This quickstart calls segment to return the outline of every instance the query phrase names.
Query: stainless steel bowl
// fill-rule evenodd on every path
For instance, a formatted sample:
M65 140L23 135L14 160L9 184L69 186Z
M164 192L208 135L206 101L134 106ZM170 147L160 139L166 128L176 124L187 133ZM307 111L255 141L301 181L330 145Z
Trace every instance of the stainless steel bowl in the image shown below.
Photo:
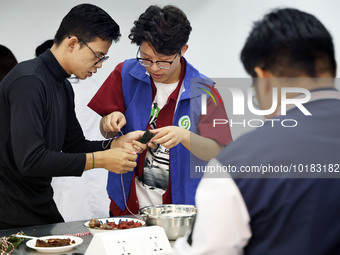
M169 240L175 240L180 237L184 236L186 232L192 228L193 223L196 216L196 207L192 205L165 204L163 205L155 205L144 207L140 209L140 213L143 217L146 224L150 226L157 225L163 227L166 233Z

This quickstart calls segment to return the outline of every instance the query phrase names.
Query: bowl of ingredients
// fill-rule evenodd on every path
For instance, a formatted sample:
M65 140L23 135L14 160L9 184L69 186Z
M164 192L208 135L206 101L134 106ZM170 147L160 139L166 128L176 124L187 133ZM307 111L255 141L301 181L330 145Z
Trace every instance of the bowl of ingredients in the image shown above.
M163 227L166 233L169 240L175 240L180 237L184 236L187 231L191 230L193 224L195 219L197 210L194 205L168 204L162 205L155 205L144 207L140 209L140 213L143 217L146 225L150 226L157 225Z

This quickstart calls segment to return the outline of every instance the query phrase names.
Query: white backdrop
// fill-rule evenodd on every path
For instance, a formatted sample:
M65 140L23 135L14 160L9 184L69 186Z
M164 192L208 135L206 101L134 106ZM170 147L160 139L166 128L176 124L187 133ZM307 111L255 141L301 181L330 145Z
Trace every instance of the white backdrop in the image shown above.
M193 28L189 43L189 49L186 54L187 59L200 71L210 77L215 78L225 77L230 78L247 77L239 60L239 53L251 28L252 23L274 7L293 7L314 14L329 30L333 36L338 60L340 59L340 31L339 26L340 0L326 0L320 1L310 0L193 0L91 0L86 1L95 4L107 11L120 26L122 36L119 42L111 47L109 52L110 58L93 78L100 84L102 83L113 69L115 65L127 58L135 57L137 47L131 44L127 36L133 25L133 21L151 4L157 4L163 6L167 4L173 4L181 8L187 15ZM85 1L73 0L0 0L0 43L11 49L20 62L34 57L35 48L44 41L53 37L62 19L72 7Z
M340 61L340 32L339 25L340 1L334 0L229 0L91 0L86 2L98 5L109 13L120 26L122 35L120 41L111 47L109 53L110 58L92 78L101 85L117 64L125 60L136 56L137 46L131 44L128 36L134 22L146 9L150 4L157 4L161 6L172 4L181 8L189 18L193 29L189 41L189 48L185 55L189 62L210 78L244 78L248 77L239 59L239 55L254 21L259 19L266 13L274 8L285 7L293 7L313 14L323 23L333 36L336 52L336 59ZM0 0L0 43L11 49L20 62L34 57L35 48L46 40L54 37L62 19L73 6L85 2L80 0ZM232 128L231 131L234 139L251 130L251 128ZM224 100L225 106L229 116L232 110L232 102Z

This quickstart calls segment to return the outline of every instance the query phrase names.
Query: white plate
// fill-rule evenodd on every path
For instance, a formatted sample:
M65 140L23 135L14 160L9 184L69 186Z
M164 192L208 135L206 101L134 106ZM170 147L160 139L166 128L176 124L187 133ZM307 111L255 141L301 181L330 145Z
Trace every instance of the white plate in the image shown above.
M145 222L141 220L134 218L125 218L120 217L116 218L107 218L97 219L102 223L113 222L117 224L118 224L123 221L129 221L133 220L135 223L139 223L138 222L142 224L142 226L145 226ZM93 236L94 235L98 233L107 232L105 231L110 231L112 230L100 229L90 228L89 225L89 221L88 221L84 223L85 227L87 227ZM125 230L123 229L117 229L120 230Z
M70 250L79 245L83 242L83 239L79 237L63 235L55 235L53 236L45 236L37 238L32 239L26 242L26 245L30 248L34 249L40 252L49 253L62 252ZM72 243L73 239L75 242L76 243L67 246L53 247L36 247L36 240L39 239L50 239L52 238L56 238L63 239L70 238Z

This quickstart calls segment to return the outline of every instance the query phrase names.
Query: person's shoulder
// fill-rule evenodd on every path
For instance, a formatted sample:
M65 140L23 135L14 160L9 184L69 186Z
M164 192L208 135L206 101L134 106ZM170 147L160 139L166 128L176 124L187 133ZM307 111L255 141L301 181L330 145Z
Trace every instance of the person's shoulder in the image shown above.
M127 59L117 65L117 67L126 67L131 68L133 66L138 65L140 66L139 62L134 58L130 58L132 59Z
M189 76L193 78L207 78L204 74L200 73L198 69L197 69L183 57L185 64L186 70L185 77L188 77Z
M36 58L28 60L24 61L23 61L17 64L5 78L3 81L4 86L8 87L9 86L14 83L20 81L20 83L25 83L22 81L27 80L31 80L29 81L36 80L40 80L37 76L38 71L41 65L41 60L40 62L38 58Z
M39 57L32 59L24 61L21 62L16 65L14 69L17 74L28 75L35 75L38 69L41 68L42 64L42 61Z
M133 59L127 59L123 61L118 63L115 67L111 73L111 74L114 73L121 72L123 67L126 68L127 66L131 66L132 65L136 62L138 63L136 59L132 58Z
M184 81L187 83L191 83L192 85L200 83L202 83L202 82L211 86L215 83L209 78L205 75L203 74L191 64L183 57L182 57L184 61L185 65L185 72Z
M131 58L133 59L127 59L122 62L118 63L115 68L112 72L111 74L115 74L119 73L128 72L134 68L136 66L141 66L135 58Z
M185 75L184 79L185 83L190 83L190 87L192 85L203 83L202 82L210 86L213 86L214 82L214 81L209 78L205 75L203 74L191 64L183 57L183 58L185 62L185 66L186 70L185 71Z

